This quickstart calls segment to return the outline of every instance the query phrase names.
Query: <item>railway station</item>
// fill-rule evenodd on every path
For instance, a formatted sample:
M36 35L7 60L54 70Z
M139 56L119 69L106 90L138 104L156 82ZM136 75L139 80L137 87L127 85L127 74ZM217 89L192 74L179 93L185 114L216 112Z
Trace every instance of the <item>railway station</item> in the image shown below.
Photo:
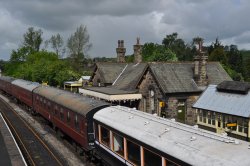
M27 166L27 164L24 158L22 153L19 148L10 130L1 113L0 114L0 148L1 146L0 155L0 165L5 166L10 166L14 165L23 166Z

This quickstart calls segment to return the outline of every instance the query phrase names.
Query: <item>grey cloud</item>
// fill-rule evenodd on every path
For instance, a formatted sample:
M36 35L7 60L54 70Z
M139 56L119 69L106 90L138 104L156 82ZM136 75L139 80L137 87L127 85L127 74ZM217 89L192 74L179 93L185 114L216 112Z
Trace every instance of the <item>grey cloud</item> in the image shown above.
M250 14L250 1L246 0L178 0L70 0L0 0L0 31L1 35L0 42L1 46L0 51L5 53L14 49L21 43L22 36L30 26L43 29L43 35L44 39L48 39L52 34L59 33L63 36L66 41L70 34L74 32L77 26L81 24L87 25L93 47L89 53L92 57L97 56L115 56L115 50L117 39L124 39L128 54L132 53L132 46L135 42L137 36L141 37L142 42L161 42L165 35L174 32L178 32L179 36L186 41L191 41L193 37L200 36L204 38L206 43L213 42L217 36L223 41L228 42L234 42L243 46L248 46L248 41L250 25L248 18Z

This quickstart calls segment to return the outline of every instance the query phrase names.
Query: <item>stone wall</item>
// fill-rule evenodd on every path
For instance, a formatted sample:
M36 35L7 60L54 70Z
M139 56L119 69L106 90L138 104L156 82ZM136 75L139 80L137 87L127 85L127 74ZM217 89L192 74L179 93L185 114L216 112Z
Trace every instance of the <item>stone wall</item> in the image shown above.
M192 106L196 101L198 99L198 95L191 95L181 94L183 95L174 96L170 96L168 97L166 103L167 101L167 107L166 112L167 118L173 118L177 120L178 122L178 109L179 101L185 101L185 123L191 125L197 124L196 123L196 114L195 109L192 108Z
M95 72L95 74L92 80L92 82L93 86L104 86L103 80L101 79L100 72L99 73L98 68ZM100 82L100 85L99 84Z
M158 85L151 72L147 71L143 78L143 79L139 87L139 93L141 93L143 97L143 98L140 102L139 106L139 110L146 112L151 114L156 113L160 116L160 115L165 114L167 118L175 118L178 122L178 119L177 114L179 101L185 101L185 123L192 125L196 124L196 116L195 109L192 109L192 106L197 99L198 99L198 95L196 94L184 94L186 93L176 95L172 95L170 94L167 96L161 91ZM154 103L156 112L152 112L150 108L150 96L149 89L153 89L155 93L155 99L156 99ZM162 114L160 113L159 102L160 101L166 102L165 103L165 107L161 108ZM145 104L146 108L145 110L144 106Z
M139 106L139 110L141 110L145 112L151 113L155 113L159 114L160 113L156 111L159 109L159 100L157 99L162 99L164 95L163 94L159 88L157 84L155 79L153 77L151 73L152 72L147 71L145 75L144 74L143 79L139 87L139 94L140 92L145 100L146 98L146 109L142 107L144 107L143 99L140 101ZM155 112L152 112L150 109L150 96L149 92L151 88L154 92L155 100L154 104L155 110Z

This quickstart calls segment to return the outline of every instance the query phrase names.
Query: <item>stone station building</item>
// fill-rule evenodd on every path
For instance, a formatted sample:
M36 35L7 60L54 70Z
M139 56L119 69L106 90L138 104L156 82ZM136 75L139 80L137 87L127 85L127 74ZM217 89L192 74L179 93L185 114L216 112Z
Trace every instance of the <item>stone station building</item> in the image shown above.
M96 67L91 79L95 87L87 87L79 91L86 95L106 100L116 104L127 105L125 106L135 107L140 110L146 112L169 118L174 118L178 121L189 124L196 124L196 115L192 106L209 83L210 84L218 84L225 80L231 80L231 79L221 65L217 62L207 62L207 57L203 51L202 53L202 47L200 43L199 48L199 54L195 57L194 62L159 62L141 63L142 58L141 55L141 46L137 38L137 42L134 46L135 63L124 63L123 60L119 61L125 57L125 51L123 41L118 41L118 48L116 49L118 58L118 62L116 63L97 63ZM109 96L104 99L104 95ZM108 100L112 97L112 101Z

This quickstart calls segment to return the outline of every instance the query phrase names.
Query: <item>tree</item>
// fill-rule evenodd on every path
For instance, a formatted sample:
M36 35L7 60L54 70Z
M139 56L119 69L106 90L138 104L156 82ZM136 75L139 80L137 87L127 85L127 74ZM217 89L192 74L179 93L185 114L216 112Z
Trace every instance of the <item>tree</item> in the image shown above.
M92 45L89 42L89 35L87 31L87 27L82 25L80 25L76 30L76 32L70 36L70 37L68 40L67 45L69 52L69 58L71 59L72 65L77 71L81 71L81 68L83 64L84 60L85 53L89 50Z
M234 70L238 72L243 73L243 59L242 55L239 50L238 51L237 45L230 45L229 50L227 54L228 62L229 66L234 69Z
M36 30L32 27L29 27L27 32L23 35L24 39L23 43L23 47L26 47L28 49L29 53L38 52L40 48L41 44L43 40L42 37L42 33L43 33L41 29Z
M11 56L10 58L10 62L23 62L25 61L27 56L29 52L27 47L20 47L22 48L18 48L16 52L16 50L12 50Z
M179 60L181 61L190 60L191 52L193 48L193 46L189 47L189 45L185 44L184 40L180 38L178 38L178 33L176 32L173 33L169 35L165 35L167 36L163 39L162 43L165 47L169 49L174 53L175 53L178 59Z
M219 47L215 49L213 49L213 50L210 54L208 58L210 62L211 61L218 61L225 65L228 65L227 61L227 57L226 52L225 52L223 47Z
M51 46L54 50L57 56L62 58L64 53L65 53L64 43L63 39L59 33L55 34L57 35L52 35L50 39L47 41L45 42L47 43L51 45Z
M176 61L179 59L175 56L177 55L171 51L171 50L167 48L162 45L151 43L145 43L143 46L142 51L142 55L143 61L149 62L154 61Z

